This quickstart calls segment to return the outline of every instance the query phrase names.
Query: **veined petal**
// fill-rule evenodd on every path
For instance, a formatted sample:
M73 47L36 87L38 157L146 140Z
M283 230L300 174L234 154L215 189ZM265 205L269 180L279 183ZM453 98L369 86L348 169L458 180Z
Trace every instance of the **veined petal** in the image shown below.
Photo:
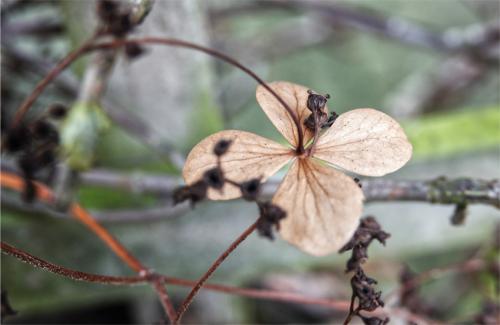
M396 171L408 162L412 154L412 146L399 123L384 113L370 108L363 108L350 111L340 115L330 129L320 136L313 156L355 173L368 176L381 176Z
M287 212L287 216L280 224L280 233L283 238L304 251L313 255L321 256L337 251L352 237L358 225L362 210L363 193L356 183L349 177L333 168L323 165L317 161L308 158L295 161L273 198L273 202Z
M255 178L262 177L262 182L275 173L289 161L291 160L293 151L273 141L248 132L233 130L225 130L214 134L206 138L196 145L191 151L188 156L183 169L183 176L186 184L190 185L200 180L203 176L204 172L217 166L217 157L213 152L215 145L221 140L231 140L232 142L228 150L221 158L221 166L226 178L236 182L246 181ZM226 183L221 191L209 189L207 196L213 200L225 200L232 199L242 196L239 188L233 185Z
M288 112L274 96L267 90L263 86L259 85L256 91L256 98L259 104L268 117L278 130L287 140L295 148L299 145L298 140L298 131L293 119ZM315 135L312 132L304 127L304 121L311 113L307 107L307 100L309 95L307 92L309 88L299 85L282 81L267 83L288 105L296 115L304 132L304 145ZM329 112L326 106L324 111Z

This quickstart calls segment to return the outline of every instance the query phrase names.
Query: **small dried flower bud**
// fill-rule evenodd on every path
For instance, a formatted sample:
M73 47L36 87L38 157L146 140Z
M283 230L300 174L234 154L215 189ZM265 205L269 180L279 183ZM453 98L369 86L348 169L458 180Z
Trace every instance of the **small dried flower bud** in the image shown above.
M280 206L275 205L270 202L259 202L258 205L260 213L260 218L257 227L258 232L261 236L266 237L272 240L274 239L273 230L272 232L274 226L279 231L279 222L286 217L286 212L279 207Z
M53 150L48 149L41 152L36 158L40 166L47 166L51 164L56 161L56 156Z
M219 141L218 141L213 150L214 154L219 157L225 154L228 150L232 142L231 140L227 140L223 139Z
M212 188L220 190L224 185L225 182L223 173L221 169L217 167L216 167L205 172L203 178L207 185Z
M367 317L363 316L360 314L358 314L359 316L362 320L364 325L384 325L388 323L390 319L387 317L383 319L376 317Z
M332 126L338 117L339 115L335 112L331 112L331 114L327 121L327 122L322 125L322 128L328 128Z
M240 184L240 188L242 195L242 197L246 200L251 201L255 201L259 195L260 194L261 186L260 178L255 178L257 179L252 179L248 181L244 182Z
M48 113L51 118L56 119L61 119L65 117L67 113L67 107L61 104L57 103L53 104L48 108Z
M56 132L52 125L44 120L40 120L36 122L33 125L32 132L33 130L33 135L38 138L48 138L55 132Z
M174 205L185 201L189 200L192 206L196 203L206 198L207 189L207 185L203 180L197 182L190 186L183 186L176 189L173 193L173 199Z
M309 110L313 112L322 110L325 106L330 97L327 93L325 96L317 94L315 94L311 91L308 91L309 95L307 101L307 106Z
M6 150L13 153L20 151L27 147L31 144L31 139L28 128L24 125L20 125L15 128L8 131L6 135L6 139L5 144Z
M144 54L144 48L139 45L134 43L130 43L125 45L125 53L128 59L135 59Z

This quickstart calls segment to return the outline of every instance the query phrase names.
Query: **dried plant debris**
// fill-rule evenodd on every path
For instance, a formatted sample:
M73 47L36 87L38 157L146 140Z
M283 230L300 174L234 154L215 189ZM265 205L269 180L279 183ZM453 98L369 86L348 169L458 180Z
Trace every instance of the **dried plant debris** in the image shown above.
M260 215L257 226L257 231L261 236L269 238L270 240L274 240L273 229L280 230L280 221L286 217L286 212L278 206L270 202L259 202L258 204Z
M206 197L213 200L226 200L241 197L248 199L247 192L236 185L259 177L262 183L291 161L289 170L271 202L285 211L287 216L280 224L279 232L282 238L306 252L318 256L335 252L345 244L356 230L362 211L363 194L358 184L351 178L330 166L334 165L358 174L368 176L381 176L401 168L411 157L412 147L400 125L384 113L368 108L356 109L340 115L333 114L328 119L327 96L319 95L302 86L287 82L272 82L267 85L287 104L294 116L263 86L257 87L256 98L265 113L278 130L291 145L291 149L273 141L248 132L233 130L221 131L206 138L196 145L189 154L183 170L183 177L188 186L199 182L206 170L219 166L227 180L221 189L209 188ZM231 146L225 150L218 151L216 144L223 146L220 141L231 139ZM309 123L312 114L313 128L303 126ZM326 125L331 127L319 132ZM299 134L303 135L301 144Z
M384 245L386 241L391 235L381 229L381 227L373 216L369 216L362 219L356 231L353 236L347 244L338 251L341 253L352 250L351 258L348 260L347 265L346 272L354 271L364 263L368 257L367 250L372 241L375 239Z
M58 131L54 123L61 114L61 112L57 112L55 119L49 110L49 114L29 124L21 124L14 128L7 131L3 142L4 150L8 153L16 157L16 161L25 181L24 191L22 197L28 203L33 201L36 196L36 189L34 182L36 176L38 172L46 168L53 169L55 165L60 140Z
M353 316L358 316L366 324L386 324L389 320L388 318L370 317L361 314L361 311L373 311L379 307L383 307L384 303L381 298L382 292L375 290L376 280L367 276L363 270L362 265L368 257L367 250L374 239L385 245L385 240L391 236L383 230L374 217L369 216L362 219L358 228L351 239L345 246L340 249L340 253L352 250L352 254L350 258L347 262L346 273L350 272L354 272L351 282L352 294L350 310L349 314L344 324L348 324ZM357 300L357 306L354 305Z

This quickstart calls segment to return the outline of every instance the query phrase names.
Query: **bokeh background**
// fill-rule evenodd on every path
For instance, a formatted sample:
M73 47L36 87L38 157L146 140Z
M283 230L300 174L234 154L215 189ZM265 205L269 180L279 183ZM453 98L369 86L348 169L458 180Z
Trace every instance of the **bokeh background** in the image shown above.
M441 176L492 179L500 177L500 76L499 72L500 34L498 1L478 0L291 1L157 0L147 18L130 36L150 35L180 38L215 48L239 60L267 81L287 80L330 95L329 109L341 113L357 107L374 107L400 120L414 147L412 162L387 178L427 180ZM239 200L228 202L203 202L191 210L182 207L173 211L169 192L152 194L142 190L141 178L157 174L159 180L181 185L179 166L192 146L212 132L224 129L246 130L284 142L255 101L255 82L237 70L206 55L183 49L148 46L142 56L131 60L120 52L112 69L101 103L113 124L96 140L94 165L82 174L73 195L90 210L144 263L167 275L196 279L242 230L258 216L256 206ZM500 213L491 206L472 205L463 226L452 226L449 221L455 207L428 203L385 202L366 205L365 215L375 215L385 230L392 235L386 246L372 245L366 271L380 282L379 286L386 294L398 287L399 274L406 264L415 272L457 264L492 249ZM96 27L95 1L3 1L2 6L2 128L7 128L17 106L57 60L88 38ZM33 268L2 255L2 290L7 290L10 302L19 315L2 320L6 323L149 323L162 321L162 310L153 292L147 287L122 288L75 282ZM253 234L214 274L213 282L296 291L315 297L350 299L349 276L342 273L348 256L336 254L322 258L309 257L279 239L272 242ZM1 239L47 260L82 271L114 275L130 273L93 234L73 220L37 204L26 206L14 192L2 191ZM341 322L346 313L317 307L282 304L202 292L186 316L186 323L278 323ZM452 273L428 282L418 291L427 309L418 311L429 317L447 322L470 322L497 298L498 279L487 271L470 274ZM92 63L92 55L79 60L60 76L35 104L30 116L34 117L56 101L71 107L81 92L83 74ZM187 289L171 288L175 302L180 302ZM13 158L2 154L2 169L11 167ZM105 182L109 175L122 177L121 185Z

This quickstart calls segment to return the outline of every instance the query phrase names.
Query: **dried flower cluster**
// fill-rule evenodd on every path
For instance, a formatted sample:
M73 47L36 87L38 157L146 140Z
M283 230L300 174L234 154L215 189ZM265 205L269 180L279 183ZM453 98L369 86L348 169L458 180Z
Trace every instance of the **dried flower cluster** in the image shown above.
M238 182L227 177L221 166L221 162L223 158L228 152L233 142L232 140L222 139L213 145L212 154L216 161L216 166L204 171L199 180L190 185L180 187L174 191L173 195L174 205L189 200L192 206L207 197L209 191L215 191L215 193L221 193L224 189L225 184L230 184L239 190L241 197L248 201L252 201L257 203L259 209L260 217L257 224L257 229L260 235L274 240L273 228L279 229L279 222L286 217L286 212L282 210L279 206L267 201L260 201L259 197L261 190L261 178L255 178Z
M362 211L363 192L353 179L332 167L339 167L365 176L381 176L399 169L411 158L412 147L400 125L384 113L368 108L356 109L337 116L334 112L329 118L326 103L329 96L319 95L302 86L286 82L274 82L269 84L272 90L284 100L301 123L297 126L292 116L268 90L261 86L257 87L256 99L271 121L290 144L290 148L248 132L233 130L222 131L208 137L195 146L188 156L182 175L189 186L195 186L207 169L220 166L226 177L235 183L227 182L220 189L208 188L207 197L213 200L226 200L244 196L237 184L249 179L259 179L262 183L288 163L293 162L271 202L282 208L288 216L280 222L279 230L281 237L308 253L315 255L325 255L336 251L347 242L357 228ZM212 147L222 139L231 139L232 145L220 160L212 152ZM299 134L303 134L303 141L299 144Z
M361 266L368 258L367 249L374 239L385 245L385 240L391 236L383 230L374 217L369 216L362 219L358 228L350 240L339 252L344 252L352 250L351 258L346 262L346 272L354 272L351 282L352 294L350 310L349 314L345 322L346 325L354 315L360 317L365 324L376 325L386 324L389 320L388 318L368 317L364 316L359 312L364 311L372 312L379 307L383 307L384 303L381 298L382 291L376 291L375 286L377 282L376 280L367 276ZM355 309L354 304L357 298L357 305Z
M33 183L37 172L47 167L53 167L57 157L57 152L59 144L59 133L56 127L56 123L66 115L66 109L63 105L57 104L53 104L47 111L47 115L41 117L28 125L22 124L13 129L10 129L6 135L3 144L6 151L12 154L16 155L16 161L18 166L21 171L25 181L25 187L23 195L23 199L27 202L32 202L36 195L36 189Z

